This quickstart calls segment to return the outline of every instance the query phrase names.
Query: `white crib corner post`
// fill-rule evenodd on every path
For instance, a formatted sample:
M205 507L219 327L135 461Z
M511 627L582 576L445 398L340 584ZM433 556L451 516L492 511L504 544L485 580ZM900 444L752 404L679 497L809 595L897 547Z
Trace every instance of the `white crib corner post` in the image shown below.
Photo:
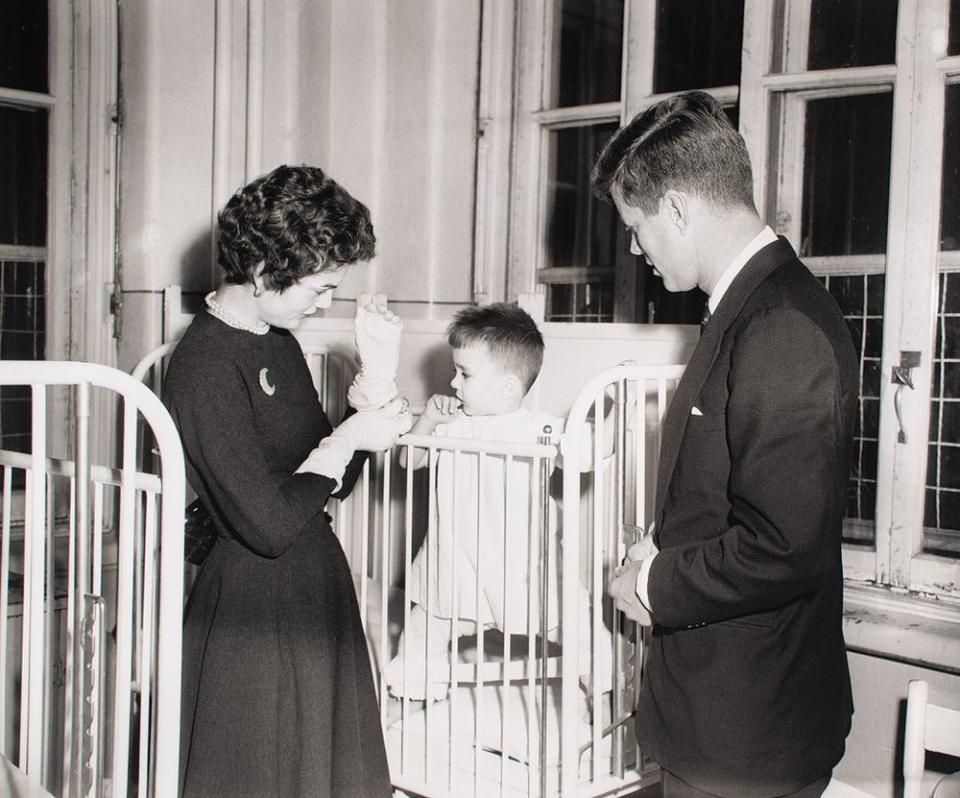
M563 497L562 524L564 543L562 547L561 635L563 655L561 659L561 738L560 797L572 798L578 794L579 768L577 701L579 686L579 650L578 605L580 597L575 585L579 585L580 559L579 530L580 524L580 426L575 423L567 426L560 442L563 461Z
M518 307L526 311L534 320L539 325L544 323L546 314L546 294L542 291L535 292L526 292L518 294L517 299Z
M182 288L178 285L169 285L163 289L162 343L166 343L175 340L184 330L174 328L181 326L174 322L182 317Z

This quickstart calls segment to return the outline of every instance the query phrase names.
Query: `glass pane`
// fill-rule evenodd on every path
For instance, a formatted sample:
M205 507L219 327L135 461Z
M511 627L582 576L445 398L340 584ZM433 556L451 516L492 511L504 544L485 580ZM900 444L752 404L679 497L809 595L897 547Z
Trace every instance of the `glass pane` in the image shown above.
M703 315L703 309L708 297L698 288L684 292L669 292L663 285L662 279L654 275L653 271L645 262L640 266L643 270L643 280L644 302L641 311L645 312L644 320L648 323L669 324L699 324Z
M571 283L552 284L548 286L547 297L547 316L545 320L559 322L612 322L614 311L614 287L612 281L605 282Z
M654 93L733 85L740 83L741 51L743 23L743 0L658 0L657 8L654 65Z
M895 51L898 0L812 0L808 52L808 69L814 70L821 69L895 63Z
M617 231L623 227L612 203L601 201L594 197L590 182L591 168L601 148L618 127L616 122L596 125L567 128L549 132L549 168L546 225L546 266L613 268L617 254Z
M951 0L950 4L949 19L949 35L947 51L948 55L957 55L960 51L960 0Z
M0 85L9 88L40 92L48 92L47 54L48 22L47 0L0 0Z
M868 544L874 541L873 519L875 515L880 393L881 389L881 361L885 277L881 274L847 276L829 275L820 278L838 304L847 324L859 355L860 371L860 396L854 430L854 445L850 476L847 489L845 518L858 523L845 525L844 540L849 543Z
M0 261L0 360L32 360L44 358L45 335L45 264L41 262ZM0 447L17 451L28 451L30 428L30 390L19 386L2 386L0 390Z
M806 112L801 253L814 256L884 253L886 246L892 119L892 93L809 100Z
M47 111L43 110L21 109L0 105L0 244L12 244L44 246L46 238Z
M934 361L926 489L923 548L925 552L960 558L960 272L941 273L939 281L937 331Z
M960 121L960 84L947 86L946 92L941 207L941 250L960 250Z
M562 0L558 68L555 73L559 85L555 86L554 105L562 107L620 100L624 6L623 0Z

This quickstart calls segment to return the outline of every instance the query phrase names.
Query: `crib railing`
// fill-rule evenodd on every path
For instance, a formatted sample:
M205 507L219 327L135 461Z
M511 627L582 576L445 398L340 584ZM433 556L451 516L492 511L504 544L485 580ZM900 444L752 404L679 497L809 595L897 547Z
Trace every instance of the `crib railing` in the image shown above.
M0 386L28 386L31 403L30 452L0 451L3 487L2 544L0 551L0 642L5 652L20 649L19 673L6 656L0 663L0 752L24 775L30 788L67 796L135 795L166 796L177 793L178 768L183 559L184 460L175 426L156 395L124 373L94 363L48 362L5 362L0 370ZM107 434L90 422L93 399L111 404L119 399L122 440L118 466L91 463L91 444ZM68 457L50 457L49 452L66 444L48 437L48 392L67 390L73 436ZM138 472L137 419L144 418L159 456L159 475ZM10 587L19 568L22 573L22 625L18 635Z

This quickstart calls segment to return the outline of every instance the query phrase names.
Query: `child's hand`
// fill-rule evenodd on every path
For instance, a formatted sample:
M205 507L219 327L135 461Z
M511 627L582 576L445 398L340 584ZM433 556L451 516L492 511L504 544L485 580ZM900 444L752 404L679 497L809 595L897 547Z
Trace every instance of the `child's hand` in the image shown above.
M428 399L422 415L423 420L434 425L442 423L447 423L453 420L458 414L460 405L459 400L454 396L439 394L435 394Z

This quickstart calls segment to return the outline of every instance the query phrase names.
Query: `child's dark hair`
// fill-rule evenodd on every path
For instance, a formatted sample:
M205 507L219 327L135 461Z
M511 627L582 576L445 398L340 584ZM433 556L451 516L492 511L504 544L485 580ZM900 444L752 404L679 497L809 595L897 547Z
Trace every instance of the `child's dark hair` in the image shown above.
M509 303L495 303L487 305L467 307L457 312L447 330L450 347L458 349L484 344L494 359L508 371L516 375L521 381L525 392L529 390L539 373L542 363L544 348L544 340L532 317L522 309Z

